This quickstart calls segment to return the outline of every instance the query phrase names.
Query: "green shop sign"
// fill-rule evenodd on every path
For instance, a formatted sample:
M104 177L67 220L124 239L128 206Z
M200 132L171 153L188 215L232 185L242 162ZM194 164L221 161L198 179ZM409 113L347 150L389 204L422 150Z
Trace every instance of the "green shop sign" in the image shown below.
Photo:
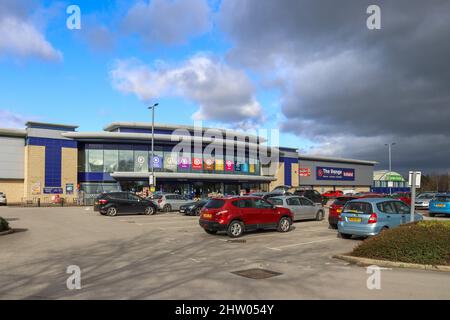
M386 176L386 180L389 181L404 181L404 179L401 175L397 174L387 174Z

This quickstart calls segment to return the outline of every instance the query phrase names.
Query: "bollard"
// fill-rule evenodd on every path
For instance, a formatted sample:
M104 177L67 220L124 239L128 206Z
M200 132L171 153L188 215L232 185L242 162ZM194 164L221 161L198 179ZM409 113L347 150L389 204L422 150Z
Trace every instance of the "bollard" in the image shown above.
M39 197L37 200L37 204L39 208L40 206L40 201L41 201Z
M64 198L61 198L61 207L65 206L64 205Z

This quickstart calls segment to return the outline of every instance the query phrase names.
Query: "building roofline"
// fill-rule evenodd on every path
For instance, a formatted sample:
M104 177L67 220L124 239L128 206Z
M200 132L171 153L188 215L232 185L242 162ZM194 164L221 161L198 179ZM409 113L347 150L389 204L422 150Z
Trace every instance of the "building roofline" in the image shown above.
M76 129L80 126L75 125L61 124L52 123L42 122L33 121L29 121L24 125L27 127L31 127L35 125L42 126L54 127L58 127L72 129Z
M22 129L14 129L4 128L0 128L0 136L17 137L26 137L26 130Z
M363 160L344 158L339 158L329 157L319 156L299 155L299 160L311 160L315 161L334 162L349 163L353 164L357 164L374 165L379 163L376 161Z
M151 129L151 123L147 122L112 122L103 128L104 131L112 132L114 130L118 129L122 127L126 128L147 129ZM266 141L266 139L260 136L253 135L242 132L229 129L220 128L202 127L202 131L209 130L217 130L221 132L225 132L226 131L238 137L246 136L251 137L259 138L259 141L262 142ZM195 126L187 125L177 125L161 123L155 123L154 126L155 129L164 129L168 130L185 129L189 131L194 131Z

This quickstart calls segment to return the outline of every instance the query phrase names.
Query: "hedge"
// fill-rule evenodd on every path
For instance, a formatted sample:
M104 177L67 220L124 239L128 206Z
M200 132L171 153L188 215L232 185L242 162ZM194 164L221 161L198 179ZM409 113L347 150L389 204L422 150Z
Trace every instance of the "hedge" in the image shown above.
M434 265L450 265L450 221L421 221L403 225L397 228L384 231L381 234L366 240L356 247L351 254L352 256L383 260L411 263Z
M0 232L9 230L9 225L7 221L1 217L0 218Z

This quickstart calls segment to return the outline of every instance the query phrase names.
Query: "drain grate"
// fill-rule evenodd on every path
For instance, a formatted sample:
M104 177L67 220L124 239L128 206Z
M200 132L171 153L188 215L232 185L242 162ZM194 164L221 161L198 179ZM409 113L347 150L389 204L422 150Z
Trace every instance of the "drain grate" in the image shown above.
M282 273L264 269L253 268L253 269L242 270L238 271L232 272L233 274L252 279L265 279L281 275Z
M234 240L227 240L227 243L246 243L246 240L242 239L238 239Z

